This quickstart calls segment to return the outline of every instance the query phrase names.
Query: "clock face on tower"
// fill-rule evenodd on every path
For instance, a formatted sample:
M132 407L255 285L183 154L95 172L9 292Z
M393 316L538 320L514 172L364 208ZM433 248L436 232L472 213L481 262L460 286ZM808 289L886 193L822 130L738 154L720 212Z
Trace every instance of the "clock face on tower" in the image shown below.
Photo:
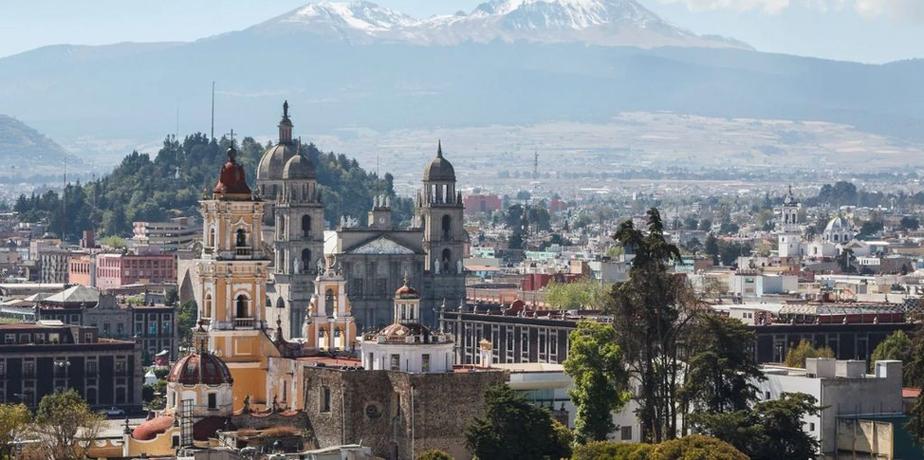
M379 217L378 220L379 223L383 223L385 222L385 218L383 217Z

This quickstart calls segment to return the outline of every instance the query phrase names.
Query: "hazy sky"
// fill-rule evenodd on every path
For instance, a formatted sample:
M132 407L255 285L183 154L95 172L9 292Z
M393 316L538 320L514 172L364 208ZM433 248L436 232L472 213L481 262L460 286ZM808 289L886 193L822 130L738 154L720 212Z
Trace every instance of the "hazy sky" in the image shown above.
M742 40L763 51L869 62L883 62L924 56L924 0L638 0L669 21L698 33L719 34ZM123 41L148 41L191 40L227 31L240 29L295 8L308 1L301 0L0 0L0 56L6 56L44 45L64 43L83 44L99 44ZM379 4L419 17L472 9L480 0L377 0Z

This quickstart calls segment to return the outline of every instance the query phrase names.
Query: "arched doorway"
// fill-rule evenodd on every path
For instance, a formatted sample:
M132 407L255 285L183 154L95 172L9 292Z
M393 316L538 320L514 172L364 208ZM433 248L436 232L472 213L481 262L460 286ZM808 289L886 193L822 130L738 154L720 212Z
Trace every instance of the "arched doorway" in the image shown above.
M249 300L244 294L240 294L236 299L236 318L249 318L251 317L249 309Z

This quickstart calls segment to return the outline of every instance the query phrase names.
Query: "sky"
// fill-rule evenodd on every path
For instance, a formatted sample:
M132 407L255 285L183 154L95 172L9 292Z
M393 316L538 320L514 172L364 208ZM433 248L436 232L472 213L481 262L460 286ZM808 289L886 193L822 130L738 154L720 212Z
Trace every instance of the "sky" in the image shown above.
M924 0L638 0L670 22L699 34L717 34L739 39L762 51L874 63L913 58L924 58ZM0 57L51 44L103 44L127 41L187 41L233 30L238 30L301 6L308 0L1 0L0 5ZM376 0L378 4L419 17L452 13L459 10L471 11L481 0Z

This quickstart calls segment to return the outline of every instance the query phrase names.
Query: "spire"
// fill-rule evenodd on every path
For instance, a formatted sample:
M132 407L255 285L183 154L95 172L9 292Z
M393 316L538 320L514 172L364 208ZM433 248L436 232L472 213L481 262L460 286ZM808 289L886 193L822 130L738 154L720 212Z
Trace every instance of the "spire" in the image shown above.
M441 147L441 140L442 139L438 140L438 145L437 158L443 158L443 155Z
M287 100L283 103L283 117L278 126L279 128L279 144L288 144L292 142L292 129L293 125L289 117L288 110L289 106Z

